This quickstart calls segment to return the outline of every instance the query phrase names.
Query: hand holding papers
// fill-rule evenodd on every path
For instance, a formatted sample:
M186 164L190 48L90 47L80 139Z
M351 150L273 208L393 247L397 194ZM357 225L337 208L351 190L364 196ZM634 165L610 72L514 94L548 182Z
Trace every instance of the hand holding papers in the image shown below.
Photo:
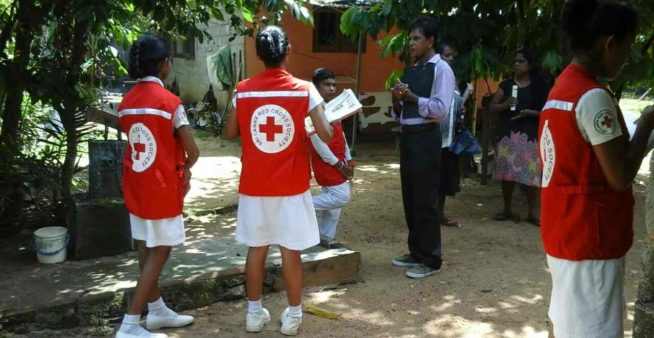
M471 83L467 83L466 88L462 96L462 105L466 105L465 104L470 97L473 92L473 87Z
M350 89L345 89L341 94L326 104L324 113L329 123L344 119L360 111L362 107L356 96ZM307 116L304 121L306 131L308 135L315 133L315 129L310 116Z

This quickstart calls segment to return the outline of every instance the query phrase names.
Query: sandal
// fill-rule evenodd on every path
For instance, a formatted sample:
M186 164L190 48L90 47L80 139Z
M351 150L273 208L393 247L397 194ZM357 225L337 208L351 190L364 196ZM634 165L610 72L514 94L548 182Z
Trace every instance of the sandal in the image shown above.
M442 226L446 226L450 227L461 228L461 226L456 220L452 219L444 219L441 223Z
M529 217L525 219L525 221L532 224L533 225L540 227L540 220L537 218L533 217Z

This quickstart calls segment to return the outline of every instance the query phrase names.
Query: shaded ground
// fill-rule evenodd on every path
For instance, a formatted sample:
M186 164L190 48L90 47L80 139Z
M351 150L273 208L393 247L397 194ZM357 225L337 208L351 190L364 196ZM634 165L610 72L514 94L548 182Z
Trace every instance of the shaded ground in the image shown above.
M460 229L443 228L444 267L441 274L419 281L406 278L402 269L391 266L390 259L406 252L406 231L400 195L399 158L393 154L394 146L393 140L363 144L358 147L357 166L352 203L344 210L337 237L362 255L361 283L306 291L306 298L325 308L339 312L342 316L340 320L330 320L306 314L300 337L546 337L546 315L551 284L540 240L539 228L526 223L498 222L489 217L502 208L499 184L480 186L477 179L464 179L461 194L447 203L448 216L455 218L464 226ZM222 207L235 202L239 151L232 145L221 147L212 139L201 140L204 164L195 171L194 191L189 200L190 210ZM259 335L247 335L244 330L245 301L219 303L191 312L197 316L197 322L189 328L165 331L173 337L280 337L278 317L286 303L285 293L265 296L264 303L271 311L274 321ZM631 337L637 274L644 235L644 187L636 185L635 243L627 258L626 295L629 311L625 335ZM196 235L227 236L233 234L234 213L223 215L192 216L188 231ZM74 330L34 333L29 336L84 336L89 332L85 327ZM523 194L516 194L516 210L524 216L527 210Z

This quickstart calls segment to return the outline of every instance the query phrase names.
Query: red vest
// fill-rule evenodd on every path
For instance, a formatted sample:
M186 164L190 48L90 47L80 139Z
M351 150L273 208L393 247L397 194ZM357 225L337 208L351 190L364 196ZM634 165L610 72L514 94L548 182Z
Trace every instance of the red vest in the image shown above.
M569 65L557 79L540 116L539 137L540 156L543 167L541 233L545 251L551 256L574 261L583 260L613 259L624 256L632 245L633 235L632 225L634 200L631 188L623 192L612 189L608 184L590 143L583 138L578 128L575 115L575 108L581 96L589 90L596 88L606 89L580 67L575 65ZM628 142L628 133L622 114L618 109L618 121L596 121L600 123L618 123L622 130L624 142Z
M181 103L180 99L157 83L149 81L140 81L124 97L118 109L120 127L128 136L129 145L126 149L123 164L122 188L126 205L129 212L141 218L154 220L173 217L182 214L184 190L181 178L183 172L184 152L183 145L175 136L173 123L175 111Z
M251 78L238 83L236 91L236 108L242 144L242 168L238 193L251 196L289 196L301 194L309 189L310 175L308 141L303 122L309 111L309 83L295 78L285 70L278 68L270 68Z
M320 186L335 186L343 183L347 180L339 171L329 164L323 161L312 145L310 148L311 150L311 163L316 181ZM345 163L345 151L346 141L343 133L343 129L340 121L332 123L333 131L333 137L328 145L331 151L341 162Z

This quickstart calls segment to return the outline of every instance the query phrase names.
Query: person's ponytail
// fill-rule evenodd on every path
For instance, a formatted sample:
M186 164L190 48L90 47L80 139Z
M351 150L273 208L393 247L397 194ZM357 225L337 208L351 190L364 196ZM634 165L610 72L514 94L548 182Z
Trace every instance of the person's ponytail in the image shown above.
M158 76L160 62L170 57L170 44L163 38L158 36L146 35L137 40L131 47L129 51L128 62L128 73L131 78L136 79L142 78L146 76Z

